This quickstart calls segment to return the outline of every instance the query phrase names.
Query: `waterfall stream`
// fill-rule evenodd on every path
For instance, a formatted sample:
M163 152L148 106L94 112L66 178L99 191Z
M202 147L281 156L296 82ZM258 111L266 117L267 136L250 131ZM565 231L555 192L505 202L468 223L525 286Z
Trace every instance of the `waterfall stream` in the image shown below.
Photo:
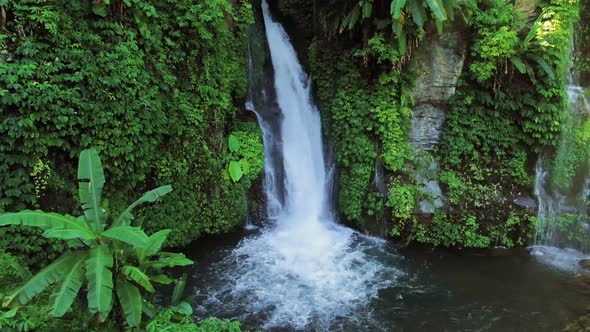
M387 267L383 262L384 258L398 256L384 252L385 241L362 235L337 223L333 212L330 191L331 173L324 157L320 115L312 100L309 79L298 61L296 52L282 26L272 19L267 3L263 2L262 8L274 74L276 101L280 110L278 125L256 110L256 103L249 103L247 107L256 112L262 130L266 156L265 173L265 190L269 220L257 233L245 238L216 267L220 283L208 290L210 307L219 300L226 312L238 312L245 309L249 316L258 316L264 328L287 326L297 329L326 329L339 317L345 317L377 296L378 290L394 283L400 272L391 265ZM381 259L373 259L375 251L381 252ZM278 154L283 160L275 160Z
M535 194L538 199L538 209L535 244L532 251L536 256L549 263L564 269L579 269L578 262L584 259L590 259L590 194L590 161L584 160L572 170L572 183L565 186L554 179L556 172L567 172L571 167L568 163L576 152L571 149L576 138L575 129L590 116L590 105L583 88L575 84L574 74L570 74L567 90L569 106L564 130L552 166L549 162L550 158L540 157L536 167ZM568 157L564 161L559 159L559 155ZM581 157L588 159L586 154Z

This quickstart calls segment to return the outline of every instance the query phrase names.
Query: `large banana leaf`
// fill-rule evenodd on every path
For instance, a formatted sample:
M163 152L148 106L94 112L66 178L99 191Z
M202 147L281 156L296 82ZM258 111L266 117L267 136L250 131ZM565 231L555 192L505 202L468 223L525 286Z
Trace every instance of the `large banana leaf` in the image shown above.
M98 153L95 149L86 149L81 152L79 160L78 169L79 193L80 199L84 213L87 219L91 224L94 231L102 231L102 225L105 221L105 215L102 209L101 200L102 192L105 181L104 173Z
M85 223L69 215L63 215L45 212L38 210L35 211L27 210L15 213L8 213L0 215L0 226L13 225L20 225L37 227L46 229L47 237L54 237L66 239L79 238L89 240L96 238L96 236L88 227Z
M132 266L124 266L121 271L128 279L132 280L143 287L145 289L150 292L154 292L155 291L150 281L150 278L146 274L136 267Z
M391 6L390 11L392 16L394 20L398 20L400 18L402 9L405 5L406 4L406 0L394 0L391 2Z
M144 259L152 256L156 254L160 250L168 235L172 231L169 229L165 229L157 232L151 235L148 239L147 244L145 248L136 248L137 255L140 263L143 263Z
M133 218L131 211L136 207L141 204L154 201L172 191L172 186L166 185L167 186L162 186L145 193L144 195L129 206L115 221L113 225L117 226L126 225L130 225Z
M443 21L447 19L446 11L445 10L441 0L426 0L426 2L431 10L435 18L439 21Z
M150 280L157 283L164 284L171 284L174 280L167 276L163 274L159 274L161 275L153 275L149 276Z
M524 43L523 43L525 48L528 47L529 43L537 36L539 28L540 28L543 15L540 15L533 24L526 37L525 38Z
M113 278L112 273L110 269L113 265L113 257L107 245L101 245L91 249L90 254L86 262L86 277L88 281L88 292L87 297L89 309L92 313L100 313L105 318L110 311L112 306Z
M147 266L159 269L166 267L185 266L193 264L193 261L185 257L185 255L181 253L174 253L162 252L158 254L161 256L158 261L150 261L144 264Z
M409 5L410 3L410 10L412 14L412 18L414 22L415 23L422 29L426 20L426 12L424 6L424 0L410 0Z
M44 268L10 295L4 298L3 306L11 306L16 304L15 299L21 304L25 304L37 295L43 291L50 285L62 279L65 274L75 263L79 257L79 252L66 252L52 263Z
M118 299L121 306L125 315L127 323L130 327L135 327L140 325L142 316L142 298L140 294L139 289L135 286L127 281L124 277L118 275L116 290Z
M186 272L178 281L178 282L173 291L172 297L171 301L172 305L176 305L180 303L181 301L182 293L183 295L186 285L187 277Z
M73 256L68 270L63 277L59 287L53 295L55 299L52 308L52 316L57 317L63 316L71 306L84 282L84 274L83 265L88 256L88 251L82 251L80 252L76 252L72 254Z
M549 77L551 80L555 79L555 73L552 67L541 57L536 55L529 54L526 56L540 64L539 65Z
M147 246L148 241L148 237L141 228L137 227L125 226L116 226L109 229L101 234L101 236L118 240L132 245L136 247L143 248Z

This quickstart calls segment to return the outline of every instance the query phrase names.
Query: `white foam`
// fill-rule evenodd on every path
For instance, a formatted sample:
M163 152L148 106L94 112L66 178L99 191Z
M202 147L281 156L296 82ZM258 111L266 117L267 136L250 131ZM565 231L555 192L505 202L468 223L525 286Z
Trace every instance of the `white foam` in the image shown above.
M583 269L579 261L590 259L590 255L581 252L570 248L561 248L537 245L529 248L532 254L540 261L561 270L574 272Z

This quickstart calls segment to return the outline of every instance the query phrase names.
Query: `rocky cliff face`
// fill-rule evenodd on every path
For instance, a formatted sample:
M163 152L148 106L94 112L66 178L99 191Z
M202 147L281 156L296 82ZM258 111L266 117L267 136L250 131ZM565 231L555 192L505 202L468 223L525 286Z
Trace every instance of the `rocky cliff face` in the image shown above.
M447 33L439 38L435 37L423 43L416 58L418 77L413 92L415 103L412 119L412 127L410 141L415 150L431 150L438 144L445 117L445 107L450 97L454 95L457 81L463 69L466 47L457 33Z
M445 119L445 111L448 101L455 93L457 81L461 75L465 58L466 46L462 41L458 33L450 32L440 37L434 36L424 43L418 50L416 59L418 77L413 92L415 103L413 110L411 126L410 141L419 159L427 151L432 151L439 142ZM438 171L438 163L430 160L427 170L420 172L416 175L416 180L419 186L419 190L428 198L421 201L419 207L419 211L424 214L433 214L435 210L444 206L444 199L440 185L436 179Z

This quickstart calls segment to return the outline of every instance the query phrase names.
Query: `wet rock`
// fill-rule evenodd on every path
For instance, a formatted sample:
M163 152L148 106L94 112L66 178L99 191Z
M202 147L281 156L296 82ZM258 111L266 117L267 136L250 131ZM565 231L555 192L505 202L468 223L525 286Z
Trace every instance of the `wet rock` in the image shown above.
M417 65L419 75L413 93L416 104L412 118L412 126L410 140L414 149L431 150L439 141L440 135L445 118L444 106L450 97L455 93L457 81L462 71L465 57L466 47L460 40L459 35L455 33L448 33L438 39L425 42L423 47L418 50Z
M423 182L423 186L419 188L423 193L427 195L430 199L426 199L420 202L420 212L426 214L434 214L435 210L444 206L442 192L441 188L438 181L431 180L427 180Z
M582 259L579 261L579 265L584 268L589 269L590 269L590 259Z
M516 0L514 10L520 12L524 18L529 19L533 18L537 15L538 0Z
M414 91L414 97L417 104L427 103L434 104L444 103L455 93L457 81L462 71L465 55L465 45L460 42L459 34L453 33L447 33L437 40L424 43L425 47L420 50L417 59L419 76Z
M420 183L419 190L423 193L426 198L420 202L420 212L424 214L434 214L436 209L438 209L444 206L442 190L438 181L435 180L438 169L438 165L434 160L429 165L428 169L418 173L416 177L417 182Z
M536 209L537 207L537 201L531 197L527 195L528 196L523 196L515 198L513 202L516 205L520 207L532 209Z
M440 135L445 118L445 113L441 108L428 104L415 106L411 121L411 129L410 140L411 144L415 149L432 150L439 141L440 139Z

